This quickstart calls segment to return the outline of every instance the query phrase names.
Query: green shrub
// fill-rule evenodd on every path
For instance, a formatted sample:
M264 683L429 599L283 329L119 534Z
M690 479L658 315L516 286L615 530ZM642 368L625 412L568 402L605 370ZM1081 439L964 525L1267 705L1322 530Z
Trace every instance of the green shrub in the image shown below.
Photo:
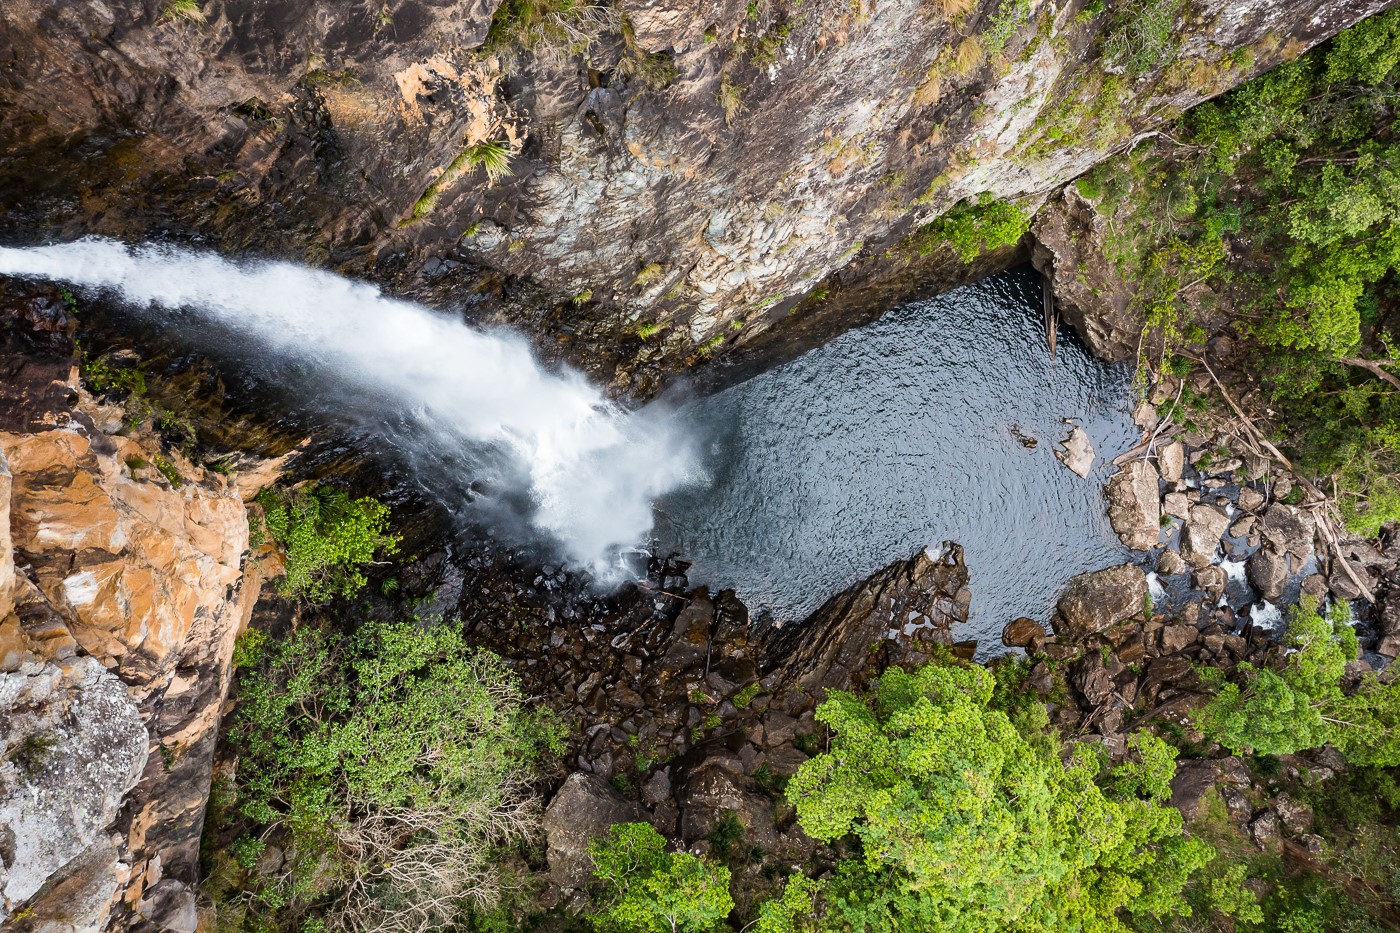
M999 54L1021 26L1029 20L1031 7L1030 0L1002 0L981 39L982 45L988 55Z
M970 263L983 252L1017 243L1028 230L1031 218L1022 208L1012 202L996 200L984 193L975 202L962 202L915 234L913 242L919 253L924 256L944 244L952 247L964 263Z
M1180 42L1176 22L1182 5L1181 0L1133 0L1120 8L1115 16L1115 22L1104 39L1104 54L1109 61L1123 66L1130 74L1139 75L1163 66L1175 55Z
M1198 727L1209 737L1235 752L1284 755L1331 743L1357 765L1400 766L1400 682L1384 682L1373 674L1364 677L1356 688L1346 693L1341 686L1347 663L1357 656L1358 644L1346 604L1336 604L1325 617L1317 611L1316 601L1307 597L1293 610L1284 642L1287 652L1275 669L1241 664L1236 675L1239 682L1221 683L1218 673L1211 678L1218 682L1218 692L1197 716Z
M419 929L439 924L463 905L491 906L501 894L500 847L534 835L539 807L532 790L535 760L546 750L561 751L560 730L549 713L527 702L518 677L496 655L468 648L457 627L428 621L403 623L366 622L350 637L305 627L263 647L256 665L240 670L230 740L238 753L237 804L240 813L259 827L258 839L276 839L288 859L283 881L252 882L252 892L269 920L303 916L312 909L333 929Z
M115 393L123 395L132 394L139 395L144 394L147 388L144 373L136 365L122 365L116 362L110 353L96 358L83 357L80 369L81 377L89 389L95 393Z
M591 842L589 850L598 887L592 921L597 929L630 933L706 933L717 928L734 907L729 891L730 873L726 867L683 853L667 853L665 840L649 823L631 823L612 826L606 839Z
M207 17L196 0L168 0L158 19L162 22L181 21L202 24L207 23Z
M371 496L352 500L345 492L325 486L313 485L292 490L274 486L264 490L255 499L264 511L258 533L264 532L281 548L285 556L286 573L279 586L283 593L322 602L335 596L352 596L368 582L360 568L380 555L393 555L400 539L387 531L389 508Z

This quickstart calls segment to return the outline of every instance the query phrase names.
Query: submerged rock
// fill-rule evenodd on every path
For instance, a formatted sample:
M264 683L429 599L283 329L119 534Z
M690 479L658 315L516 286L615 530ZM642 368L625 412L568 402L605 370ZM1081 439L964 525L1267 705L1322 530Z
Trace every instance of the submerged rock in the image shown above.
M1029 618L1021 617L1004 626L1002 640L1007 647L1034 647L1044 640L1047 634L1045 628L1038 622Z

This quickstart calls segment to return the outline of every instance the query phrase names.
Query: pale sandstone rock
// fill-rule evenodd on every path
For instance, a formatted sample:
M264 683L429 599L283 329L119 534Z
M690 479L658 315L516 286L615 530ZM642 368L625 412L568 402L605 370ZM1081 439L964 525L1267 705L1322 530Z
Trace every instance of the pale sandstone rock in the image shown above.
M1164 480L1170 483L1179 482L1182 478L1185 461L1185 447L1180 441L1173 441L1158 449L1158 467Z
M1073 425L1069 434L1054 450L1054 455L1073 472L1082 478L1087 477L1095 459L1095 453L1087 434L1079 425Z
M0 741L12 746L37 730L68 730L46 769L24 774L0 773L13 792L0 801L0 830L14 833L20 851L13 865L0 866L0 901L8 911L22 904L40 931L55 933L129 927L137 904L159 925L172 929L191 925L193 898L165 881L197 876L200 831L234 640L245 624L261 580L255 572L245 580L240 563L247 546L247 521L235 485L183 461L177 466L188 481L177 490L155 472L134 478L124 464L129 456L154 457L137 439L86 435L80 424L62 415L47 421L70 426L26 434L0 433L0 446L10 466L6 504L14 554L26 569L9 590L20 611L0 618ZM161 743L181 748L172 766L151 752Z
M1181 548L1183 558L1195 568L1202 569L1210 564L1229 525L1229 517L1225 511L1213 505L1198 504L1191 507L1182 537Z
M0 720L0 785L9 789L0 799L0 827L6 828L11 863L0 868L0 920L40 890L48 879L98 840L137 781L147 761L149 739L138 710L122 682L92 657L80 657L65 665L32 663L15 672L0 675L0 708L8 714Z
M1142 551L1154 548L1159 543L1161 512L1158 488L1158 472L1150 463L1142 458L1131 462L1110 478L1106 488L1109 518L1115 532L1127 547Z

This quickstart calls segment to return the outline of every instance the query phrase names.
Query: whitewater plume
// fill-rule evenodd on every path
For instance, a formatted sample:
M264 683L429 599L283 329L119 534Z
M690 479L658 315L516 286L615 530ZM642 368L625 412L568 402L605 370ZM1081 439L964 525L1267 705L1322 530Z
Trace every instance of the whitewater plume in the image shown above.
M357 410L372 402L401 427L385 434L412 468L417 459L453 460L464 447L487 448L505 454L510 477L490 477L500 485L520 484L530 500L529 522L550 539L564 558L604 579L617 579L621 550L644 543L652 524L652 500L695 478L693 444L668 412L655 406L631 414L612 402L575 370L543 368L521 336L503 329L481 330L417 304L388 297L371 285L285 262L235 262L212 254L155 245L132 247L108 239L89 238L70 243L29 248L0 248L0 275L48 279L79 289L104 289L128 305L172 325L213 324L315 387L320 411L335 411L342 397Z

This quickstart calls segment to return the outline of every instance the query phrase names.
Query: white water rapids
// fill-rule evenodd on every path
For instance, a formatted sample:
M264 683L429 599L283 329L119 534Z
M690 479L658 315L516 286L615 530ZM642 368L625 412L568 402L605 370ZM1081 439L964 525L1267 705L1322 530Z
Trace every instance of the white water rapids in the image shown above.
M412 412L414 431L392 435L411 467L416 457L448 458L465 446L485 446L508 453L532 503L531 524L553 542L563 557L606 581L619 578L621 550L644 542L653 524L652 500L697 478L692 441L665 409L655 406L631 414L612 402L575 370L543 368L521 336L502 329L481 330L417 304L387 297L373 286L285 262L234 262L212 254L163 246L132 247L107 239L89 238L70 243L29 248L0 248L0 274L57 281L78 289L105 290L144 314L179 327L187 314L230 332L260 352L312 374L322 409L334 411L338 395L377 398L387 410Z

